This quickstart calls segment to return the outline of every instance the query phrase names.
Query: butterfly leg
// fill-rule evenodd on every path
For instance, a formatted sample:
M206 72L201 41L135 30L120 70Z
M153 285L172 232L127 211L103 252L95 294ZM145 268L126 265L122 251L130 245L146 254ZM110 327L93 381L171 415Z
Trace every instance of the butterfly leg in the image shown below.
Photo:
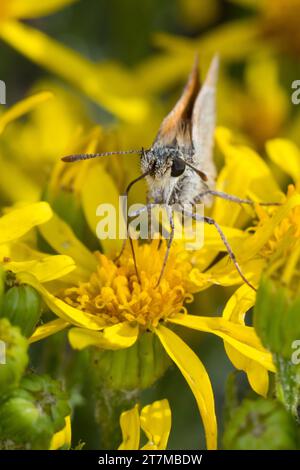
M256 291L256 289L247 279L244 275L238 263L235 255L223 231L220 226L213 218L205 216L200 216L196 214L188 213L185 214L187 215L198 221L202 221L210 225L213 225L216 229L217 230L222 241L225 246L229 256L233 263L240 276L247 285L252 289Z
M141 175L129 183L123 195L126 201L128 200L128 196L129 192L133 185L141 180L147 176L149 172L146 172ZM127 239L126 237L123 241L121 249L119 254L114 258L114 262L117 262L120 258L124 252L126 244ZM126 222L126 233L128 237L128 219L126 211L127 211L127 205L126 207L122 206L123 212L123 217ZM133 245L131 241L131 246L133 249Z
M157 204L153 203L149 203L138 209L135 211L130 212L128 215L130 217L136 217L140 215L142 213L146 211L151 211L151 209Z
M257 204L263 206L278 206L282 204L278 202L259 202L257 203L249 199L241 198L238 197L224 192L213 190L207 190L197 195L197 200L202 200L200 199L207 195L211 195L217 197L236 203L243 204L253 205Z
M130 244L134 262L135 269L138 281L141 285L141 282L137 266L137 262L134 248L133 241L130 235L130 231L128 229L128 218L127 220L127 232ZM147 210L148 212L148 225L149 223L149 216L151 209L154 205L153 203L148 203L148 204L139 209L128 214L129 217L136 217ZM149 229L148 231L148 237L149 235ZM126 240L125 238L125 242L126 244Z
M172 213L172 207L168 205L166 205L166 209L167 209L170 226L171 232L170 230L170 235L168 240L166 252L164 258L162 267L157 283L155 287L158 287L160 283L164 273L168 259L172 243L174 238L174 234L175 228L174 221Z

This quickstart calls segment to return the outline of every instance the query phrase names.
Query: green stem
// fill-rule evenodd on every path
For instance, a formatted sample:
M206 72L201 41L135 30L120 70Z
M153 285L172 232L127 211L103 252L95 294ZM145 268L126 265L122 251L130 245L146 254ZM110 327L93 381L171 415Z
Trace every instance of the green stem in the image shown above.
M96 401L96 411L95 409L96 420L100 428L100 441L101 449L110 450L118 448L122 440L121 430L119 422L121 413L133 407L138 400L139 396L139 390L128 391L124 390L112 390L99 383L95 389Z

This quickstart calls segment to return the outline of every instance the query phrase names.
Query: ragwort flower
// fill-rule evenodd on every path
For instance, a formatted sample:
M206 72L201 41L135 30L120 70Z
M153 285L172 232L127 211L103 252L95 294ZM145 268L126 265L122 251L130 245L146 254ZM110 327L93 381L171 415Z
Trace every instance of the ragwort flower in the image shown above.
M116 350L130 348L145 334L156 335L169 356L178 366L194 393L204 424L208 448L215 448L217 433L213 394L208 374L200 360L178 335L171 330L174 324L217 335L243 355L268 370L274 370L270 355L262 347L252 327L235 324L225 319L190 315L186 313L183 302L192 300L192 291L197 291L197 287L188 277L192 267L187 252L178 245L172 251L165 275L158 288L156 288L157 281L164 254L164 243L158 248L158 242L136 246L137 263L140 267L141 284L138 282L131 253L127 249L117 264L101 253L92 254L74 235L70 228L55 215L50 221L40 227L41 233L50 245L60 252L72 257L77 264L77 268L52 285L44 282L46 277L18 270L17 280L22 283L28 283L40 293L48 307L60 318L39 327L33 335L30 341L36 341L69 326L73 326L69 332L69 339L73 347L77 349L93 346L106 350ZM48 279L58 278L54 264L49 267Z
M289 186L287 197L283 199L282 206L275 210L270 214L261 207L256 207L260 221L250 230L255 232L251 237L241 241L236 251L237 255L245 267L252 259L258 279L265 272L285 285L292 293L299 288L300 236L300 198L299 189L300 167L300 150L291 142L284 139L275 139L268 142L266 146L269 157L286 173L293 179L295 186ZM223 318L239 324L244 324L246 314L254 306L256 299L256 294L246 285L239 287L229 300L223 312ZM246 370L250 384L254 387L258 387L262 393L267 390L267 380L265 372L259 365L241 356L239 352L227 344L225 347L228 355L235 366L239 369ZM256 163L255 168L259 173L257 177L264 178L264 183L259 190L269 193L277 194L278 200L282 200L276 188L275 181L270 171L264 172L264 167ZM223 134L223 144L227 146L227 150L232 159L241 155L241 147L230 144ZM248 189L248 197L257 193L258 188L254 185ZM215 269L223 269L222 260ZM247 159L243 164L247 164Z
M59 318L37 328L30 341L36 341L70 326L69 341L76 350L91 346L108 351L128 350L141 340L145 334L158 338L165 351L178 366L194 393L205 428L208 449L216 447L217 430L212 389L208 375L201 361L172 328L176 325L214 334L223 340L229 356L236 367L245 371L254 390L262 395L266 394L268 386L268 370L274 371L271 355L264 350L252 327L244 326L244 315L238 302L230 301L222 317L207 317L187 314L185 304L193 299L193 294L214 284L229 285L241 284L241 280L228 260L224 258L210 267L214 258L221 250L221 243L209 228L206 239L209 246L199 252L187 252L180 243L174 243L164 276L158 288L156 286L165 251L165 244L154 241L149 244L135 245L135 249L141 282L138 281L131 252L128 248L116 263L111 258L112 246L103 245L104 253L93 253L77 239L69 226L55 214L49 221L39 226L40 233L50 246L61 255L51 256L42 261L46 255L18 245L10 248L10 258L5 260L5 267L16 273L18 282L29 284L39 292L47 305ZM252 150L233 145L228 131L219 129L219 143L227 161L218 180L218 188L245 197L251 197L255 200L274 200L283 196L272 177L268 168ZM267 229L258 227L254 234L241 230L253 215L238 206L231 207L229 201L216 201L213 211L214 216L227 225L226 231L230 241L236 242L234 247L245 273L256 284L266 260L261 254L261 250L273 235L274 231L284 216L291 209L290 205L275 209ZM89 195L99 193L99 178L95 178L86 190ZM82 194L83 199L94 208L95 200ZM88 220L94 231L96 220L94 215ZM247 286L241 286L248 293ZM100 187L102 197L104 188ZM250 305L244 302L241 306Z
M139 122L147 117L150 108L146 100L141 97L137 97L137 90L122 70L116 66L101 67L85 58L78 53L49 37L44 33L19 20L35 18L53 13L63 7L74 2L74 0L45 0L41 2L37 0L0 0L0 38L37 64L48 69L75 86L97 103L108 110L116 116L127 122ZM115 90L111 91L114 83Z

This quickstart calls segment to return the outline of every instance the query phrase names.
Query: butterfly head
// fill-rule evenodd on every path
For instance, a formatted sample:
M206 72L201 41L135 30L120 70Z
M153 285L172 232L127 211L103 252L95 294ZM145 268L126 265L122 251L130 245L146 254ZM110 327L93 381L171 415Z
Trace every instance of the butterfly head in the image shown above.
M186 168L186 165L184 160L182 151L177 147L171 147L155 146L150 149L143 152L141 158L141 163L143 171L149 171L149 176L153 179L158 180L162 179L167 176L176 178L182 176Z

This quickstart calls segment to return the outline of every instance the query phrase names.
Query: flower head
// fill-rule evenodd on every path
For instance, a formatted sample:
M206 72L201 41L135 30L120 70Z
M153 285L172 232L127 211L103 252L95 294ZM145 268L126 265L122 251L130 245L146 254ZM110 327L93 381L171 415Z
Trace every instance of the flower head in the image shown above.
M175 248L166 272L166 276L159 286L155 289L164 253L164 243L158 248L158 243L154 241L149 244L135 247L138 267L140 265L141 285L137 281L132 255L128 249L117 264L103 254L93 255L75 238L73 232L56 216L41 228L41 232L48 241L64 252L72 253L78 264L78 268L61 280L61 288L57 289L58 285L53 293L46 288L37 277L25 272L18 272L18 281L30 284L41 293L48 307L61 318L37 328L30 341L35 341L71 325L69 339L72 346L77 349L81 349L92 346L106 350L116 351L133 347L147 329L157 336L166 352L177 365L194 393L205 428L208 448L215 448L217 433L213 394L208 374L200 360L185 342L172 331L172 323L204 332L212 333L218 336L263 370L274 370L271 357L263 348L255 334L253 328L235 324L224 318L216 318L190 315L186 313L184 302L191 300L196 285L191 283L189 276L191 264L190 255L179 245ZM53 276L55 269L53 264L50 268Z
M185 282L192 265L186 259L186 254L177 248L172 251L165 274L158 288L157 281L164 258L165 244L158 242L139 246L136 244L135 249L138 264L141 268L139 274L141 283L138 281L131 252L128 247L117 264L101 253L96 253L97 264L96 271L92 273L88 281L79 283L79 285L65 289L62 295L63 300L74 307L97 316L107 326L126 321L138 323L139 327L143 329L152 329L158 326L159 322L167 319L184 310L184 301L193 299L188 291Z

